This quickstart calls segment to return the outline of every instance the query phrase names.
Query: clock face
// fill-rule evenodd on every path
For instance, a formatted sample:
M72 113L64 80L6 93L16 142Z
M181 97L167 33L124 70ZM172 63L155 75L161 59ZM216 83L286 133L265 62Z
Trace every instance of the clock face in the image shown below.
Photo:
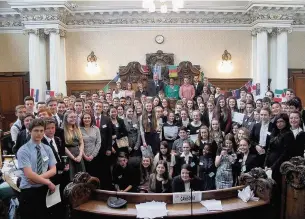
M164 41L164 36L160 35L157 35L155 39L155 40L158 44L162 44Z

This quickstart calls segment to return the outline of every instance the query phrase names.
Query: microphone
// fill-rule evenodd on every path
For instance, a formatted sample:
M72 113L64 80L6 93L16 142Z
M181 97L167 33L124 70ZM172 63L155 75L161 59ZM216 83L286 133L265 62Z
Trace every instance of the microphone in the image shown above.
M193 200L192 202L193 196L192 197L193 193L192 194L193 190L192 186L193 188L192 184L193 178L191 178L190 183L191 197L191 216L193 216Z

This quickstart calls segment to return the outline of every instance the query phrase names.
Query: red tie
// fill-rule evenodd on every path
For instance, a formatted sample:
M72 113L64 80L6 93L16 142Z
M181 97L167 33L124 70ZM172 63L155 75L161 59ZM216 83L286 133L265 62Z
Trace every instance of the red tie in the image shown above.
M98 118L100 117L96 118L96 125L99 129L100 127L100 118Z

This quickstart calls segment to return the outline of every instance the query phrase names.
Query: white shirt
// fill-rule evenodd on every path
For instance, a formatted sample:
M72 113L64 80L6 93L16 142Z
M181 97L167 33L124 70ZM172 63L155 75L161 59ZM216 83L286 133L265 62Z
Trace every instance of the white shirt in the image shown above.
M266 141L268 133L269 123L269 122L266 124L262 123L261 126L260 134L259 145L263 147L267 146L266 145Z
M300 132L303 130L299 127L300 128L294 129L291 128L291 131L293 132L295 139L296 137L299 133Z
M62 125L62 121L58 115L57 112L54 116L57 121L58 127L61 127Z
M58 149L54 138L50 138L45 135L44 136L50 145L50 141L52 140L52 145L57 153L58 153Z
M13 125L10 130L12 141L14 141L14 143L17 139L17 137L22 127L21 120L17 119L17 120ZM19 128L19 129L16 127L17 125Z
M184 157L184 159L187 165L189 162L189 157L193 157L191 152L190 152L186 155L183 151L181 155L180 156L180 157Z
M184 183L185 188L185 192L190 192L191 191L190 186L190 182L185 182L187 183Z

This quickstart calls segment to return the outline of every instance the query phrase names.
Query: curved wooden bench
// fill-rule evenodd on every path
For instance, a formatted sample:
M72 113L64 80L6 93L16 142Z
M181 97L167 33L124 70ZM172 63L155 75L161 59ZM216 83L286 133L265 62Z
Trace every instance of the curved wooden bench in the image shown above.
M208 216L222 215L221 217L228 213L245 212L251 212L251 216L257 216L265 212L261 211L258 211L257 208L263 208L269 205L273 183L273 181L268 179L263 170L255 168L248 173L241 176L240 180L244 185L235 187L228 189L205 191L202 192L202 200L216 199L222 201L223 211L213 212L209 211L199 203L194 203L180 204L173 204L173 193L167 193L160 194L152 193L133 193L109 191L96 189L92 191L90 199L83 203L76 206L74 204L73 213L75 215L81 215L87 219L94 215L96 216L127 217L136 217L137 213L135 205L141 203L152 201L167 202L168 217L178 217L201 216L205 215ZM238 190L242 190L246 185L250 185L251 189L256 192L256 196L260 197L260 201L250 201L246 203L237 197ZM115 209L107 207L107 199L112 196L127 200L127 207L120 209Z

